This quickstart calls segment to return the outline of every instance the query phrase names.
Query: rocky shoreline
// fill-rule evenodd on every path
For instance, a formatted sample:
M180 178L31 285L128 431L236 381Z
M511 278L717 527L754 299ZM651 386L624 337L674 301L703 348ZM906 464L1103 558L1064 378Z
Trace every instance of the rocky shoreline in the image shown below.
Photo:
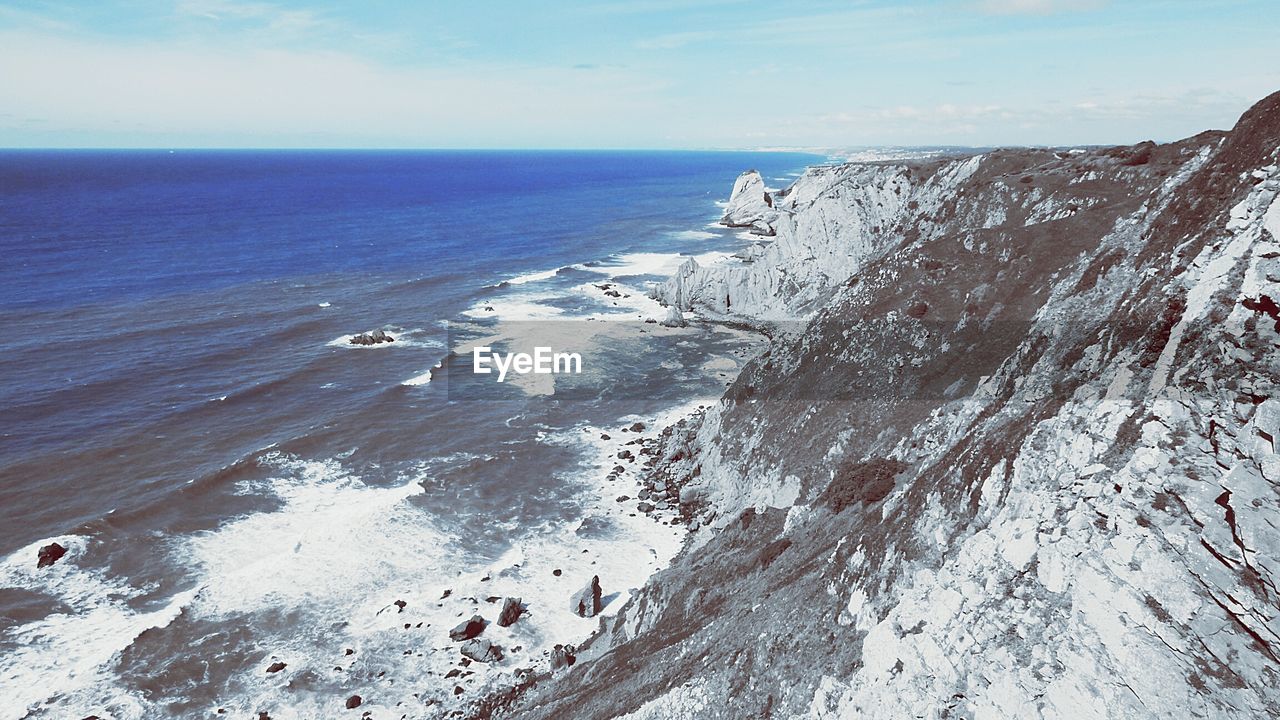
M737 183L727 219L762 238L737 263L686 266L653 295L685 312L802 322L743 370L721 400L656 445L649 490L675 488L689 534L682 552L579 648L568 672L542 674L471 707L467 717L649 719L775 717L1262 717L1280 714L1274 562L1280 419L1280 338L1272 312L1280 276L1280 93L1247 111L1231 132L1207 132L1179 142L1084 150L1008 149L980 155L815 167L784 192L771 193L749 176Z

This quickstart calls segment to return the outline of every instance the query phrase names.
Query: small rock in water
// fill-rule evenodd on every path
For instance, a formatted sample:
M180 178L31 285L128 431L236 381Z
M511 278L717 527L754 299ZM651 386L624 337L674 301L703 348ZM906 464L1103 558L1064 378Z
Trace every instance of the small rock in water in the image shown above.
M398 612L401 612L407 605L406 601L401 599L397 599L393 604L398 607Z
M464 692L464 689L459 685L455 685L455 687L453 691L455 696L460 695Z
M558 568L557 568L553 570L553 575L559 578L562 574L562 570Z
M504 601L496 623L501 627L506 627L515 623L523 613L522 598L517 598L507 597Z
M486 623L484 619L478 615L474 615L470 619L463 622L453 628L449 633L450 638L455 641L460 641L472 639L478 635L484 630Z
M287 667L287 664L283 662L274 662L267 668L266 672L272 674L279 672L283 670Z
M571 597L570 606L571 612L582 617L593 617L602 610L601 599L601 589L598 576L593 576L590 582Z
M352 655L355 653L355 649L347 648L344 654L348 656Z
M38 560L37 567L41 568L52 565L66 554L67 549L55 541L54 543L41 547L38 552Z
M345 705L346 709L354 709L358 707L362 704L362 700L361 696L357 695L352 695L346 700Z
M637 506L637 510L642 513L649 513L654 510L654 506L647 502L640 502Z
M644 423L640 422L636 422L629 427L630 431L635 432L640 432L644 431L646 427Z
M601 435L601 439L606 441L611 439L611 436L607 434L603 433Z
M441 597L441 599L445 599L449 597L452 593L452 589L445 589Z
M500 661L503 656L501 647L486 639L472 639L462 645L460 652L465 656L479 662L487 663Z

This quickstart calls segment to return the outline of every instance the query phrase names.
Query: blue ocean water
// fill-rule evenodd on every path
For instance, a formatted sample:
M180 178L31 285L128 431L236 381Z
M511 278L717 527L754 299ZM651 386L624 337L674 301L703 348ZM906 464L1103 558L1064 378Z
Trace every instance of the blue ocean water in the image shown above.
M179 717L225 707L244 713L270 707L273 717L313 717L330 699L355 687L392 697L379 683L431 673L431 637L408 649L383 611L391 596L438 599L442 587L505 563L510 591L542 592L523 572L558 553L555 543L593 511L582 489L598 479L601 448L583 440L630 417L650 418L694 397L714 396L724 379L697 369L707 353L739 348L741 337L713 331L654 344L653 357L621 352L616 365L653 392L572 402L515 394L506 401L460 403L430 376L436 364L450 365L449 324L536 319L564 323L612 313L644 313L643 288L688 255L734 250L744 242L732 232L710 226L737 173L752 166L780 186L815 157L790 154L611 152L440 152L0 151L0 551L0 698L0 719L98 714L104 717ZM53 537L71 548L65 561L36 573L33 551ZM398 338L393 345L354 349L344 338L381 327ZM463 609L442 602L414 617L424 633ZM536 648L559 622L548 613L520 641ZM266 680L259 665L272 654L287 656L290 670ZM600 542L633 543L638 531L622 516L618 530ZM343 644L361 644L358 661L334 675ZM590 289L609 282L628 290L622 306Z

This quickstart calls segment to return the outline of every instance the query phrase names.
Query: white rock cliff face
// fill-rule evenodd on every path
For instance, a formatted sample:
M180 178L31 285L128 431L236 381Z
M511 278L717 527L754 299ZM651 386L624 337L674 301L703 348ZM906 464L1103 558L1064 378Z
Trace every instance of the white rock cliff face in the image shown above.
M893 249L916 222L955 196L956 187L979 167L980 157L948 162L922 172L900 164L823 166L810 168L785 192L768 195L757 172L744 173L736 182L725 215L725 224L752 228L754 233L773 237L747 249L742 260L728 260L705 268L691 257L668 282L655 288L652 296L683 311L698 310L714 315L731 315L764 320L789 320L807 317L842 283L869 261Z
M765 223L777 233L742 264L683 268L657 295L676 308L770 319L804 318L804 328L777 339L698 422L670 435L657 469L679 487L682 510L696 529L686 553L638 594L582 653L582 667L524 698L518 717L651 718L1280 718L1280 98L1279 92L1249 111L1230 134L1206 134L1154 149L1139 146L1078 153L999 151L970 159L814 168L760 209L753 180L740 178L730 208L735 224Z

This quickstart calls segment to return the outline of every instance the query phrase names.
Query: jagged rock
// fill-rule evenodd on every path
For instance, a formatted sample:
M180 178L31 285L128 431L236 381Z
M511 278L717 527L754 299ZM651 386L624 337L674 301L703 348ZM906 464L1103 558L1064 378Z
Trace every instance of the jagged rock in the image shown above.
M354 709L359 707L363 701L361 695L351 695L345 702L345 709Z
M370 333L360 333L350 338L349 343L352 344L366 346L394 342L394 337L381 330L377 330Z
M485 629L486 622L480 615L474 615L469 619L459 624L449 631L449 635L450 639L456 641L468 640L477 636Z
M515 623L524 611L521 598L508 597L503 601L503 605L497 620L497 624L501 627L506 627Z
M42 568L50 566L56 562L66 554L67 549L58 543L54 542L39 548L38 555L37 567Z
M286 663L277 661L269 665L265 672L272 674L277 673L283 670L287 667Z
M478 638L466 641L460 649L461 654L477 662L489 663L501 661L503 656L501 647L486 639Z
M550 670L557 671L572 666L576 660L574 647L571 645L564 645L556 644L553 649L550 658Z
M668 307L667 314L661 322L662 326L673 327L684 327L688 325L684 318L683 314L678 307L673 305Z
M582 617L593 617L599 613L602 608L601 601L601 588L598 576L593 576L590 582L584 587L572 596L569 605L571 612Z
M767 193L764 181L757 170L748 170L740 175L735 182L721 223L730 227L747 227L762 234L773 234L768 219L776 214L772 212L772 203Z
M635 422L628 428L632 432L641 432L645 430L646 426L643 422Z

